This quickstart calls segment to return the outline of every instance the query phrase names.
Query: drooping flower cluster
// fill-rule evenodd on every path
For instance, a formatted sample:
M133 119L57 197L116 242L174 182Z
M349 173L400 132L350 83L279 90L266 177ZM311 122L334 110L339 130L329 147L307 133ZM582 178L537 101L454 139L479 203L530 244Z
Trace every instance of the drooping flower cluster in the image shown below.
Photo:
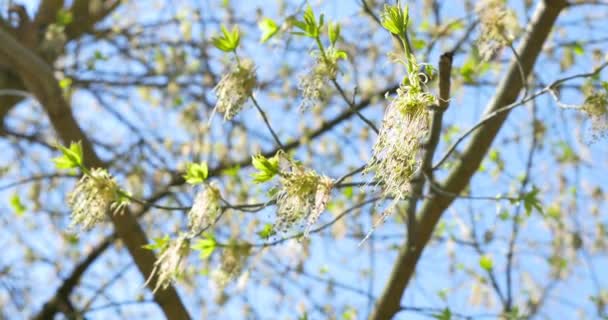
M338 60L343 57L335 48L331 47L325 51L325 56L322 52L316 51L312 52L316 59L314 67L306 74L300 78L299 87L302 92L303 100L300 106L301 109L305 109L313 106L324 98L325 87L327 86L328 81L336 78L338 70Z
M291 170L282 173L280 177L281 188L277 196L277 220L275 224L275 229L286 231L302 220L307 219L305 235L309 233L311 228L325 209L333 186L333 182L329 177L319 175L315 172L311 170L307 170L300 164L290 161Z
M163 250L154 265L152 273L146 282L146 286L150 282L153 277L156 277L156 284L153 291L154 293L159 289L165 289L170 286L172 282L183 274L186 266L186 259L190 251L190 239L185 235L180 235L175 241L171 241Z
M604 136L608 133L608 90L600 91L594 91L587 96L581 109L591 120L593 139L598 139Z
M424 90L424 78L418 73L419 67L414 57L410 55L411 70L404 82L397 91L397 96L391 101L385 114L378 138L374 145L372 158L365 171L374 171L377 183L383 186L385 196L393 197L397 200L403 199L409 192L409 183L412 176L419 166L420 160L418 156L422 141L428 132L428 107L437 103L437 98Z
M214 89L217 99L215 110L223 114L225 120L230 120L241 111L245 103L250 96L257 83L254 64L250 61L246 60L240 62L233 70L224 76Z
M481 32L478 41L478 47L482 58L489 60L495 53L500 48L511 43L515 38L516 33L519 29L519 25L514 11L507 8L504 0L486 0L478 2L476 7L476 11L479 17L480 21Z
M188 223L190 231L194 233L197 233L213 224L218 217L221 210L220 201L220 190L213 184L205 184L195 197L193 205L188 214Z
M85 230L91 228L98 223L104 220L109 213L118 211L125 204L120 202L119 187L115 179L104 169L101 168L91 169L90 173L85 175L80 179L75 188L68 196L68 204L72 210L71 221L71 225L81 225Z
M218 288L223 289L234 279L240 275L251 252L251 245L247 244L242 244L232 243L224 249L221 257L220 268L214 271L211 276Z

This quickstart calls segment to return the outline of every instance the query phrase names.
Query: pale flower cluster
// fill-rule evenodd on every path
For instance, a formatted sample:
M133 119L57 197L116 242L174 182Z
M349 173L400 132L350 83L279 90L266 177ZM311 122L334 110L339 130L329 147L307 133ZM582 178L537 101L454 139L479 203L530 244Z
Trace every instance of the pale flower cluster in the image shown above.
M306 74L300 78L299 87L302 92L303 100L300 106L300 109L305 109L313 106L324 98L324 94L328 81L336 78L338 70L338 64L339 56L333 52L337 49L330 47L325 51L325 57L321 52L315 51L314 53L316 61L314 67Z
M214 89L217 99L215 110L223 114L225 120L230 120L240 112L248 98L250 97L257 83L254 64L250 61L246 60L241 62L230 72L224 76Z
M212 272L211 276L215 284L218 288L223 289L234 279L238 277L241 273L251 252L251 245L241 245L233 244L224 249L221 257L220 268Z
M514 11L507 8L504 0L485 0L477 2L476 11L479 17L481 30L478 42L478 46L481 57L488 61L500 48L511 43L515 38L516 34L520 28Z
M581 109L591 120L593 139L598 139L604 136L608 133L608 94L606 90L601 92L594 92L587 96L586 100Z
M68 204L72 210L71 221L71 225L81 225L85 230L91 228L98 223L105 220L107 214L120 209L120 205L118 205L119 191L119 187L115 179L104 169L96 168L91 170L89 174L83 176L78 182L75 188L68 196Z
M196 195L193 205L188 214L188 223L190 231L194 233L197 233L213 224L218 217L221 211L220 198L220 192L216 185L210 184L206 184Z
M287 231L303 219L307 219L305 233L307 236L311 228L325 209L333 186L333 182L329 177L319 175L315 172L311 170L307 170L300 165L295 163L291 163L291 170L281 174L280 181L282 185L277 197L277 220L275 224L276 228L281 231Z
M419 152L423 140L428 132L428 107L437 104L437 98L424 90L423 78L417 71L419 67L412 55L409 62L413 71L409 73L404 84L397 90L397 96L391 101L385 114L378 138L374 145L372 157L365 171L374 171L377 183L382 185L385 196L393 197L397 200L404 199L410 191L409 181L420 165Z
M171 242L168 246L160 255L154 265L152 273L146 282L146 286L150 282L152 278L156 276L156 284L153 291L154 293L159 289L165 289L170 286L172 282L183 274L186 266L186 259L190 251L190 242L186 235L182 235L175 240Z

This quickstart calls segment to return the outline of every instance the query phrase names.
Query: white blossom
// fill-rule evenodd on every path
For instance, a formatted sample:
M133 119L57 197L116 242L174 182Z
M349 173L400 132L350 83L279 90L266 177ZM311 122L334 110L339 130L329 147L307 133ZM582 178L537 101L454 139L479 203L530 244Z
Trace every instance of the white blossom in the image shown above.
M214 184L207 184L196 195L193 205L188 214L188 224L191 232L196 233L213 224L219 215L221 210L220 201L220 191Z
M224 76L214 89L217 99L215 110L223 114L226 121L231 119L242 110L244 104L250 96L257 82L254 70L254 65L250 60L245 60L240 63L230 72Z
M504 0L486 0L479 1L476 7L476 11L480 20L480 36L477 43L482 58L489 60L497 50L506 45L511 44L520 28L514 11L507 8Z
M91 228L98 223L105 220L107 214L120 209L123 204L119 204L119 186L113 177L104 169L98 168L91 170L89 174L83 176L78 182L75 188L68 196L68 205L72 208L71 225L81 225L85 230Z
M170 286L172 282L183 274L186 266L186 259L190 251L190 240L184 235L182 235L175 240L169 243L168 247L163 250L154 265L152 273L146 282L146 286L150 282L153 277L156 277L156 284L153 290L154 293L159 289L165 289Z

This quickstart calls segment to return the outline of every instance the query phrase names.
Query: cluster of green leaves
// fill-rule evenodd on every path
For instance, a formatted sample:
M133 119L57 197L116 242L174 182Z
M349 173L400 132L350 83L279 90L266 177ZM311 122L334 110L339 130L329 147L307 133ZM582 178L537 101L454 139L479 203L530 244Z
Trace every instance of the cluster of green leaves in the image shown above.
M240 41L240 32L238 26L234 26L230 32L226 27L222 25L221 28L222 34L211 39L212 42L215 47L225 52L235 52L239 45Z
M276 22L273 20L269 18L263 18L258 24L259 27L262 32L261 38L260 40L261 44L266 42L278 33L280 29Z
M186 173L182 176L188 184L194 185L203 183L208 177L208 168L207 164L203 162L198 164L196 163L187 163Z
M66 26L72 23L73 21L73 16L72 12L68 10L63 9L58 11L57 10L56 19L56 24L60 26Z
M254 182L259 183L263 183L268 181L272 179L276 175L280 173L279 164L279 159L278 154L271 158L267 158L262 155L252 156L252 165L259 171L253 174Z
M143 246L144 249L151 250L151 251L158 250L162 252L168 247L171 240L168 234L163 237L158 237L153 239L152 243L147 244Z
M206 233L202 239L198 239L191 247L191 249L199 252L199 257L202 259L207 259L214 252L218 245L217 241L213 235Z
M383 27L393 34L397 36L405 42L407 35L407 28L409 21L409 12L408 7L401 7L400 2L395 5L386 5L383 12L381 16L381 22Z
M82 168L84 167L83 160L83 155L82 146L80 142L72 142L68 148L57 144L57 148L62 152L62 155L53 159L56 168L61 169L67 169Z
M299 35L307 37L314 39L318 39L320 36L322 28L324 24L324 16L322 13L319 17L318 22L310 5L305 9L303 17L303 21L297 20L293 20L292 22L295 27L301 30L293 32L293 34Z

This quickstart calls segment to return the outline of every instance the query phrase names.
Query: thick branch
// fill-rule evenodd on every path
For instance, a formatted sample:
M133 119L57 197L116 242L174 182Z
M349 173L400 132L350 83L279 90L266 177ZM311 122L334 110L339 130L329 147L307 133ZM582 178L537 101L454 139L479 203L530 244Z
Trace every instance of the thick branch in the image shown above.
M34 94L45 109L56 132L65 144L75 141L82 141L85 165L89 167L104 167L104 163L96 154L91 143L77 123L67 102L63 97L61 89L53 75L52 69L41 59L30 50L24 47L5 31L0 30L0 57L10 62L25 84L28 90ZM119 236L126 246L145 279L151 275L155 259L154 254L150 251L142 248L148 241L144 231L138 223L135 217L128 210L122 214L110 216ZM155 300L169 319L186 319L190 318L175 289L171 287L163 291L157 291L154 295ZM149 282L153 288L156 284L156 278Z
M416 245L412 250L408 250L407 244L402 247L384 291L378 302L375 310L370 319L391 319L400 310L400 303L405 290L414 273L415 268L424 248L428 243L437 224L442 214L453 201L454 197L442 193L433 195L424 202L419 214L420 218L416 226ZM442 185L442 189L454 194L458 194L468 185L471 178L478 169L490 146L507 117L508 111L490 120L473 136L470 143L464 151L460 160L456 165L447 179ZM560 12L568 4L563 0L545 0L540 3L530 24L528 34L523 40L518 51L521 61L521 67L526 77L530 74L537 58ZM516 60L512 59L505 77L497 88L497 93L486 109L486 115L514 102L523 86L519 67Z

